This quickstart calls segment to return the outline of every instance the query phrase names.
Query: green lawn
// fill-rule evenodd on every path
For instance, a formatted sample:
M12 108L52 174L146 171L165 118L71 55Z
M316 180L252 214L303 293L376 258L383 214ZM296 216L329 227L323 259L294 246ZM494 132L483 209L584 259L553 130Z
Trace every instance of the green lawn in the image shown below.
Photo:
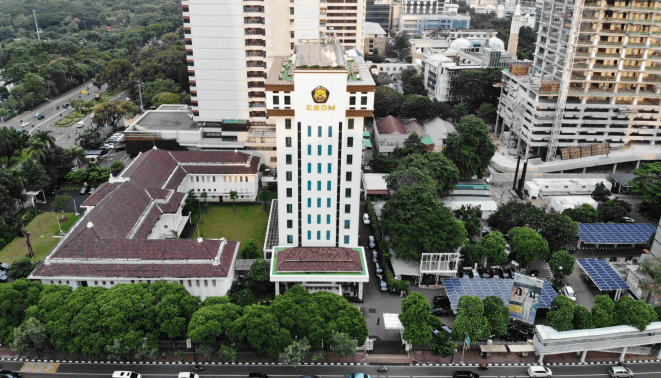
M35 260L42 260L47 254L57 243L60 239L53 236L60 232L57 221L61 214L47 212L39 215L31 222L27 225L27 229L30 234L30 239L32 247L36 255ZM27 256L28 251L25 237L17 237L4 248L0 252L0 261L10 263ZM63 230L68 229L73 225L78 218L71 213L67 213L68 220L61 224Z
M7 164L8 169L13 169L17 167L19 167L17 166L28 158L27 151L28 150L23 150L21 154L21 156L12 156L11 161L9 164ZM6 161L6 158L3 158L2 161Z
M251 205L236 204L236 214L231 204L215 205L207 204L206 210L202 214L198 228L204 238L209 239L225 238L229 241L241 241L241 248L249 240L253 240L256 244L259 251L262 251L268 223L268 213L264 212L261 206L250 204ZM198 229L195 229L190 238L197 238L198 234Z

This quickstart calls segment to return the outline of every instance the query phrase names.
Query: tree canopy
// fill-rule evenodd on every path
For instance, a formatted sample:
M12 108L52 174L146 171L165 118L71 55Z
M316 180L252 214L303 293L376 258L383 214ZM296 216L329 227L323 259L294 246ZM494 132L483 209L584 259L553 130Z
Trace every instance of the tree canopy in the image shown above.
M511 240L510 244L518 262L524 264L533 260L538 254L541 258L545 258L549 252L548 242L539 234L533 229L525 227L514 227L509 232L510 240Z
M399 115L400 109L404 101L404 96L394 89L387 86L379 86L375 88L374 101L374 113L375 117L387 117L388 115L397 116Z
M477 297L465 295L458 300L458 313L453 324L452 337L458 341L464 341L467 335L471 341L484 340L488 339L492 334L492 328L485 314L485 310L484 303Z
M504 237L503 234L498 231L493 231L484 237L478 242L478 246L482 253L486 255L488 259L489 265L499 265L506 261L508 256L505 250L507 242Z
M661 162L656 162L652 163L644 163L638 168L633 171L638 176L629 182L633 192L642 195L645 201L657 207L655 208L661 208L661 187L660 183L661 175Z
M457 133L452 133L447 136L443 153L446 156L456 165L460 172L460 179L469 179L474 176L480 177L485 170L490 165L491 159L495 153L495 146L489 135L486 125L481 119L474 116L464 116L455 126Z
M433 335L432 332L433 328L431 324L432 315L430 314L431 306L428 299L416 292L412 292L401 302L401 312L398 317L404 327L404 331L402 338L413 345L420 346L428 344L432 339Z
M497 104L500 93L500 88L494 87L493 83L501 81L501 68L485 68L478 70L462 70L460 74L452 77L452 83L450 93L453 99L466 102L470 111L476 111L483 103Z
M451 161L441 153L431 152L423 154L411 154L399 159L399 163L396 169L386 176L386 181L391 189L395 191L402 187L419 183L425 183L436 186L435 187L439 197L443 197L450 193L455 187L459 179L459 171L452 161Z
M429 252L441 252L454 251L466 241L466 232L461 221L457 220L438 198L436 187L422 184L407 185L398 189L384 207L382 214L384 234L392 235L392 244L399 258L416 261L420 260L422 253Z

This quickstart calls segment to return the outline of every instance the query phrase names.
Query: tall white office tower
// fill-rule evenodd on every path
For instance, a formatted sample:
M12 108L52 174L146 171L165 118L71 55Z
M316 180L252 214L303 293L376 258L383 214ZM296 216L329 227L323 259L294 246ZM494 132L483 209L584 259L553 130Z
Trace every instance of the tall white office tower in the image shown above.
M373 108L375 84L361 56L348 56L342 45L331 40L316 40L298 44L292 57L275 57L266 84L268 118L275 122L277 132L278 184L278 208L279 246L332 247L342 247L359 246L358 233L360 218L360 181L363 139L363 118L373 115Z
M189 81L191 85L191 100L194 106L194 117L196 121L220 121L224 119L246 119L252 122L266 122L265 81L272 58L276 56L289 56L295 43L302 39L316 39L323 35L332 34L346 49L353 48L363 52L364 36L365 0L292 0L288 1L228 0L182 0Z

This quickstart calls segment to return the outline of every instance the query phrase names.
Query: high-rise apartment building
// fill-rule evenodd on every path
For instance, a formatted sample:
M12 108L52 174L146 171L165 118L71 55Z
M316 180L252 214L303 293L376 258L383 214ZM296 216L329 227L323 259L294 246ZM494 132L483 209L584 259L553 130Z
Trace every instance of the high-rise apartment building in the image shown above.
M551 159L556 158L555 147L573 147L609 142L611 147L621 146L630 142L656 143L661 137L661 108L658 103L661 96L661 14L658 10L661 6L660 1L587 0L584 4L576 37L572 40L570 31L575 11L575 3L571 0L544 0L543 4L533 65L530 73L505 71L496 127L496 131L509 131L508 144L528 151L532 150L544 158L551 147ZM571 70L565 106L559 98L563 70ZM576 48L573 64L567 58L567 53ZM554 122L559 101L561 110L557 113L559 122Z
M295 43L303 39L316 39L325 34L333 34L347 49L352 48L363 51L364 38L365 0L292 0L288 1L238 0L213 1L209 0L182 0L188 71L191 88L191 98L194 108L195 121L220 121L224 119L245 119L255 122L266 121L265 81L272 57L290 55Z
M392 0L366 0L366 6L365 21L379 24L387 33L391 29L392 25Z
M360 221L360 184L363 138L363 117L372 117L375 85L368 68L360 56L349 56L341 44L326 40L299 43L291 57L275 57L266 82L267 113L276 126L278 165L278 200L277 207L278 247L349 247L358 245L358 225Z

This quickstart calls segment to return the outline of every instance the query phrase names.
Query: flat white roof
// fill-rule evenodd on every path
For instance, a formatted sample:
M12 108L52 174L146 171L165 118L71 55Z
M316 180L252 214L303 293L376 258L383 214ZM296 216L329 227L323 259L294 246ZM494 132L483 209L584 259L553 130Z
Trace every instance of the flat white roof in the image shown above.
M642 333L652 331L661 331L661 322L653 322L647 326L646 330L642 332L635 327L625 325L583 330L577 330L558 332L552 327L541 325L536 325L536 330L542 340L578 339L604 335L628 334L633 333Z
M399 314L389 313L384 313L383 316L385 329L399 329L403 330L404 328L401 322L398 317Z
M365 190L388 190L388 187L385 178L389 174L373 173L363 173L363 185Z
M364 34L367 35L386 35L386 33L382 27L377 23L369 22L365 22L364 25L365 31L364 29Z

